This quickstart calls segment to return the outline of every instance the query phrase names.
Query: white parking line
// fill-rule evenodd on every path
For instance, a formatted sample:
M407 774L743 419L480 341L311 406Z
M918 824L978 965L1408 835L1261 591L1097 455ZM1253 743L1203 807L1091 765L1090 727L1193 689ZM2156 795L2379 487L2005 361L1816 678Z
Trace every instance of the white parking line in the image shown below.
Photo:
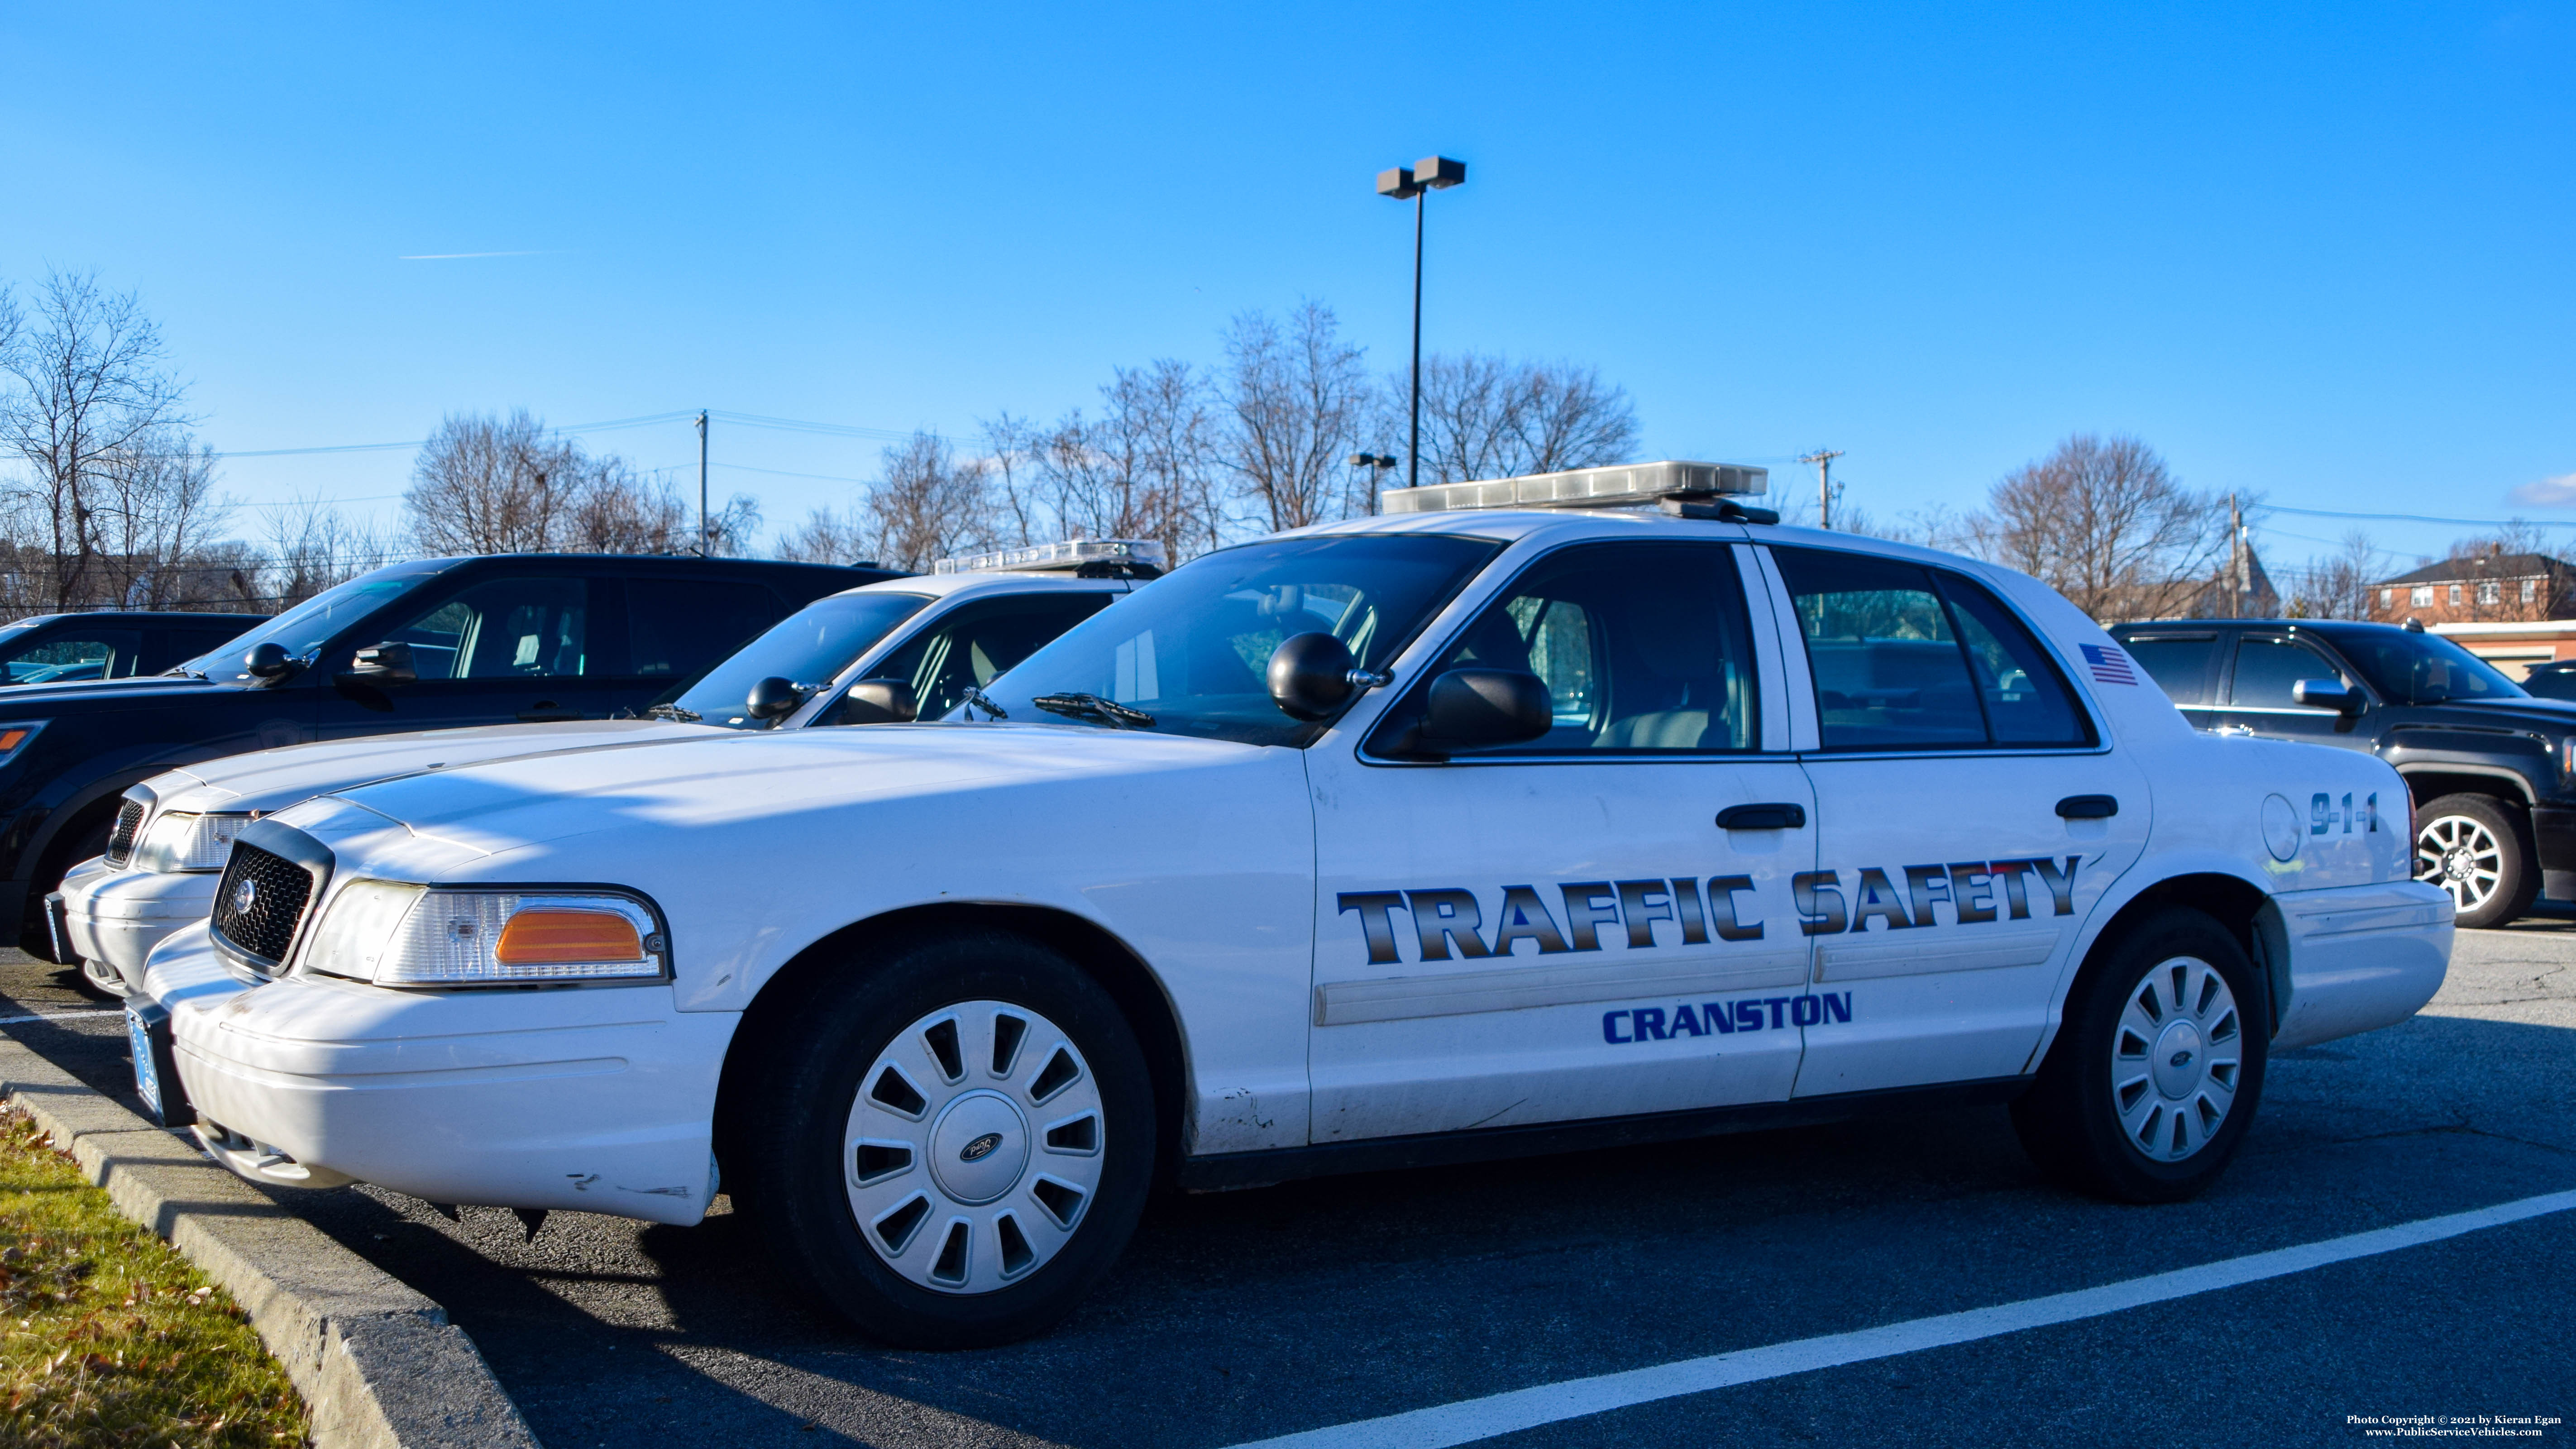
M46 1014L37 1014L0 1017L0 1025L17 1024L41 1021L104 1015L123 1015L122 1007L105 1009L88 1009Z
M2494 1226L2576 1209L2576 1191L2560 1192L2062 1294L1557 1383L1268 1439L1236 1449L1440 1449L1635 1405L1778 1377L1936 1348L2113 1313L2434 1242Z

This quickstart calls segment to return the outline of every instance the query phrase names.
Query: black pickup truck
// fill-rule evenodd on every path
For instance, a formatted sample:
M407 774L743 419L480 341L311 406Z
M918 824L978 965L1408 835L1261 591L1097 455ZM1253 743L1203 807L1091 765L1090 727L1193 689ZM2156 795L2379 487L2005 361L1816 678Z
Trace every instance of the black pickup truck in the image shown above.
M2537 698L2451 640L2410 627L2353 622L2278 619L2173 621L2116 625L2110 631L2199 728L2371 750L2396 768L2410 790L2416 836L2416 876L2448 890L2464 927L2498 926L2526 914L2537 897L2576 899L2576 703Z
M71 865L105 850L125 789L166 768L244 751L352 736L457 726L602 717L642 707L816 597L899 575L883 569L723 559L586 555L507 555L425 560L382 568L335 587L164 674L75 684L34 683L0 690L0 923L15 921L23 949L53 959L42 903Z

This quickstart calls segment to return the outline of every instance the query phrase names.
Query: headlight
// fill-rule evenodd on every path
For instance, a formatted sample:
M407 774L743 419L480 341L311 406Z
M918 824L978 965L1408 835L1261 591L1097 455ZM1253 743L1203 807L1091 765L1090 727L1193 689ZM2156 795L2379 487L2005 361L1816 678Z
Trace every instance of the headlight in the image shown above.
M248 814L206 814L173 811L154 820L133 852L131 863L135 869L159 873L212 872L223 870L233 841L252 820Z
M335 894L302 961L313 972L396 986L493 986L663 980L668 976L668 946L653 910L639 899L595 890L562 890L433 888L379 881L355 881Z

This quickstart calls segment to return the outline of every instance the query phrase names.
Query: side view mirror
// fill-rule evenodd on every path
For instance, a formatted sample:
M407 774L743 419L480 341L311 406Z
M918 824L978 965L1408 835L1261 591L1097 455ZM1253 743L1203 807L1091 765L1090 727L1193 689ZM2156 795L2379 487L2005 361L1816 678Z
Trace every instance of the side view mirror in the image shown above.
M908 682L892 678L873 678L859 681L850 687L839 706L839 723L851 725L911 722L918 718L918 702Z
M1520 743L1545 735L1553 726L1553 705L1545 684L1534 674L1524 671L1487 668L1462 668L1446 672L1432 681L1418 738L1425 748L1448 750Z
M243 667L251 676L264 680L277 680L294 671L297 662L276 642L263 642L250 649L243 658Z
M746 710L751 717L764 721L773 721L791 713L802 704L806 696L791 680L771 675L762 679L752 686L747 695Z
M410 682L417 678L410 644L389 641L355 651L351 672L374 682L393 683Z
M2357 714L2364 708L2365 700L2360 692L2341 680L2320 678L2295 681L2292 690L2293 701L2303 706L2332 709L2345 716Z
M1386 684L1386 675L1358 668L1356 660L1342 640L1328 633L1317 631L1289 636L1274 651L1265 669L1268 690L1278 708L1292 718L1308 722L1326 719L1345 706L1361 687Z

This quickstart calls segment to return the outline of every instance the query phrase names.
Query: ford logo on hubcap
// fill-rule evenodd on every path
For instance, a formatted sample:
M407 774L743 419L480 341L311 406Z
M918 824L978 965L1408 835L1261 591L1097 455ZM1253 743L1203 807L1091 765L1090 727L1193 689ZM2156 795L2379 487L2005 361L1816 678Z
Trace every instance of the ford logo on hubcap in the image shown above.
M256 881L245 879L238 884L232 895L232 906L236 914L245 914L252 908L257 896Z
M978 1161L990 1155L999 1148L1003 1141L1002 1134L995 1132L988 1132L971 1140L961 1149L960 1160L966 1162Z
M2170 1059L2170 1064L2177 1069L2188 1065L2192 1058L2192 1053L2186 1049L2177 1051Z

